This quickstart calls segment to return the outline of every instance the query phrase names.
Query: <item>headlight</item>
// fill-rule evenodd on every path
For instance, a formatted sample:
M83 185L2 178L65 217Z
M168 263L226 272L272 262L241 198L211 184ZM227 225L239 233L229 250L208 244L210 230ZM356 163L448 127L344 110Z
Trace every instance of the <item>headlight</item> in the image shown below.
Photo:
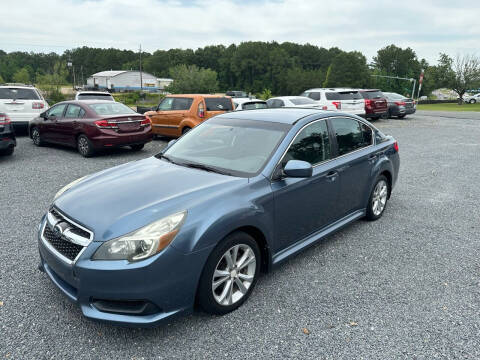
M183 224L187 211L183 211L164 218L119 238L108 241L101 245L92 257L93 260L126 260L133 262L145 259L158 253L168 246L173 240Z
M54 197L54 201L66 191L81 181L85 178L87 177L85 176L84 176L68 184L62 188L56 193Z

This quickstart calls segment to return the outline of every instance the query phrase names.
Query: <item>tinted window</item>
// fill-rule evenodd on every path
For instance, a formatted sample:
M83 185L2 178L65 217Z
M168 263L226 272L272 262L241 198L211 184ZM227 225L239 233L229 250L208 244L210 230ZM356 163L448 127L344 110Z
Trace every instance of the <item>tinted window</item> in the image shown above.
M48 112L48 116L62 117L63 113L64 110L67 105L68 104L60 104L51 108Z
M263 102L251 102L249 103L245 103L242 105L242 109L245 110L263 109L267 108L267 104Z
M90 94L86 93L87 94L79 94L78 96L78 100L109 100L114 101L113 97L109 94L93 94L95 93Z
M81 107L77 105L70 104L67 109L65 113L65 118L78 118L80 117Z
M329 159L331 158L331 153L330 144L326 121L322 120L323 121L318 121L304 128L297 136L287 152L282 162L283 167L290 160L299 160L306 161L314 165Z
M383 92L377 91L364 91L366 92L361 92L361 96L362 95L364 99L369 99L382 98L384 97L382 93Z
M328 100L347 100L362 99L362 95L357 91L345 91L343 92L327 92L325 93L327 101Z
M173 110L172 109L174 98L170 97L165 97L159 105L158 107L158 111L171 110Z
M317 101L320 100L320 92L307 92L309 93L304 93L300 96L307 96L312 99Z
M277 108L284 107L285 105L283 101L278 99L271 99L267 101L267 104L269 108Z
M112 103L102 103L90 104L89 107L95 111L98 115L116 115L131 114L135 114L137 113L130 108L123 104L115 102L110 102Z
M338 156L343 155L369 145L372 143L372 131L368 126L353 119L334 118L332 122L338 145Z
M229 98L220 97L216 98L210 97L212 98L205 98L206 110L209 111L229 111L233 110L232 103L231 99Z
M307 97L303 97L305 98L294 98L289 100L295 105L304 105L311 104L315 104L317 103L313 100Z
M40 98L38 94L34 89L18 88L0 88L0 99L7 99L30 100L39 100Z
M193 100L193 98L174 98L172 108L172 110L189 110L192 104Z

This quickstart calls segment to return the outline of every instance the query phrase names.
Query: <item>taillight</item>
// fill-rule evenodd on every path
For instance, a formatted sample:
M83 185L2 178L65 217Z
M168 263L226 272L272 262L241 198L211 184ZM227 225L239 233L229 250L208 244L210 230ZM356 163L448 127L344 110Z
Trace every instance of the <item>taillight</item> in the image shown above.
M7 115L1 114L0 117L0 125L5 125L10 124L10 119Z
M40 102L33 102L32 105L32 109L43 109L44 107L44 103Z
M200 102L198 106L198 117L203 118L205 117L205 111L203 102Z
M365 107L367 108L371 108L372 106L372 100L370 99L365 99Z
M145 119L141 121L141 126L148 126L152 124L152 122L148 115L145 115Z
M400 106L404 106L407 104L403 101L398 101L394 103L397 105Z
M332 104L336 106L337 110L340 110L341 108L341 102L339 101L332 101Z
M98 120L94 122L95 124L98 128L107 129L118 129L118 124L115 122L110 122L107 120Z
M398 142L396 140L393 145L396 152L400 151L399 150Z

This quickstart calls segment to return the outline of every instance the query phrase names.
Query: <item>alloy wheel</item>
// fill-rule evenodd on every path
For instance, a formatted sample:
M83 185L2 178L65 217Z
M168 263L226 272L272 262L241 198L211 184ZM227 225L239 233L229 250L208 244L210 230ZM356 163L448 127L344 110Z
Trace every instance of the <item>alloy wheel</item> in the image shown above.
M32 137L34 144L38 146L38 144L39 146L41 142L40 135L38 129L35 128L32 132Z
M247 293L254 280L257 263L255 254L251 247L245 244L239 244L232 247L223 254L215 269L212 280L212 290L215 301L220 305L227 306L234 304L243 298Z
M388 194L388 186L385 180L380 180L376 185L374 191L372 199L372 209L374 216L378 216L384 211L387 200Z
M89 147L88 140L84 137L83 136L78 139L78 146L79 152L83 155L88 154L89 150Z

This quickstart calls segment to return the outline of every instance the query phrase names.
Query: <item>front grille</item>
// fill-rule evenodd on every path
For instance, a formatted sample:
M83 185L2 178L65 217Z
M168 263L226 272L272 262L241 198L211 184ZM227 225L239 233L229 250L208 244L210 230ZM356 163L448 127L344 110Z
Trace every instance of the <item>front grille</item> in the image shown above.
M50 229L47 224L44 229L43 235L46 241L57 251L62 255L72 261L74 261L80 252L84 247L73 243L64 239L63 237L59 237Z

